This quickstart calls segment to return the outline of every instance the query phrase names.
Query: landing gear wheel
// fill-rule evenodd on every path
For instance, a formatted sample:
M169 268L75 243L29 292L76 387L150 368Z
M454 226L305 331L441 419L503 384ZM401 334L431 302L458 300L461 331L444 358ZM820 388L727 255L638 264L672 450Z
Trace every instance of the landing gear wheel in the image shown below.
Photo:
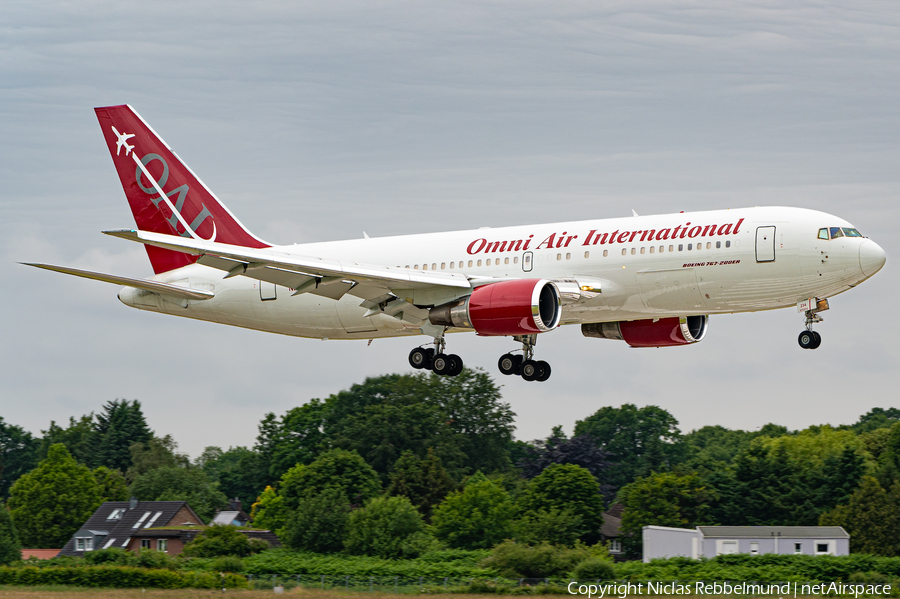
M434 356L432 363L432 370L435 374L442 375L451 375L456 367L457 363L452 356L441 353Z
M507 353L500 357L498 363L498 367L501 373L505 375L509 375L518 374L517 371L521 361L521 356L517 356Z
M818 346L816 343L816 333L812 331L802 331L798 338L798 342L801 348L806 349L813 349ZM819 339L819 343L822 341Z
M817 332L813 331L812 333L815 339L814 340L814 344L809 348L812 349L817 349L821 344L821 335Z
M409 355L409 362L412 367L416 369L430 369L431 362L433 353L433 349L428 349L417 347L412 350Z
M451 376L457 376L462 372L463 368L463 362L459 355L454 354L450 354L449 357L455 366L449 374Z
M530 360L525 360L521 366L521 375L524 380L529 381L533 381L538 380L539 376L542 374L543 370L536 361Z
M541 369L541 374L536 380L540 382L543 382L549 379L551 374L551 368L549 364L545 361L538 361L538 364Z

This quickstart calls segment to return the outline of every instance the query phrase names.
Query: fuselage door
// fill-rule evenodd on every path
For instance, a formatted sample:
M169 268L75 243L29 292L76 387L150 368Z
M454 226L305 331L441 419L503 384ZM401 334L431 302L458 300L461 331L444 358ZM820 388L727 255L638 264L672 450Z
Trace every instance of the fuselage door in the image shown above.
M756 262L771 262L775 261L775 236L776 226L764 226L757 228L756 239Z
M259 283L260 299L264 301L272 300L276 300L276 284L260 280Z
M523 253L522 262L522 268L524 272L531 272L533 267L533 253L530 251Z

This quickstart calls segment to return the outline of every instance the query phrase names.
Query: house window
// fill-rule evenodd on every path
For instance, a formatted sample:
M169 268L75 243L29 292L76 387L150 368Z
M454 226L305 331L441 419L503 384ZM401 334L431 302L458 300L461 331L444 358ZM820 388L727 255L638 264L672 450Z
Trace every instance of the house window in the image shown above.
M163 552L167 552L167 539L158 539L157 542L157 550Z
M93 549L93 539L94 538L90 537L84 539L85 549L85 551L92 551Z
M75 541L75 550L78 551L84 551L85 549L85 539L83 538L76 538Z
M753 542L750 542L750 554L753 555L759 555L759 542L755 541L751 541Z
M816 542L816 555L828 555L833 554L831 547L831 542Z
M738 543L735 539L730 541L722 541L720 554L725 555L736 554L738 551Z
M609 546L609 551L612 553L621 553L622 549L621 542L619 539L611 539Z
M151 547L151 539L141 539L140 544L140 548L143 549L150 549Z
M125 512L126 510L123 508L117 508L112 511L107 518L107 520L120 520Z
M797 554L802 554L802 543L794 543L794 553Z

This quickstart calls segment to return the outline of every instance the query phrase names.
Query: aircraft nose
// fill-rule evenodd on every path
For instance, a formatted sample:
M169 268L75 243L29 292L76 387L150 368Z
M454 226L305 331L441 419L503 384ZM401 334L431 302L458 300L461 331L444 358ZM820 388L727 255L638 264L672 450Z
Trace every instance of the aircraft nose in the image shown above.
M860 245L859 252L859 258L861 270L866 277L870 277L880 270L884 265L886 261L886 256L884 250L876 243L870 240L866 240Z

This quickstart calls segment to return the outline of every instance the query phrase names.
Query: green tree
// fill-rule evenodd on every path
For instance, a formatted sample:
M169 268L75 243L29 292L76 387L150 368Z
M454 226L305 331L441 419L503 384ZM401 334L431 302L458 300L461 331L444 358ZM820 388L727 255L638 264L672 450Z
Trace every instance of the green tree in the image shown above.
M434 506L441 502L456 486L452 479L443 467L440 460L430 447L425 458L420 460L410 451L405 451L395 463L390 475L390 483L387 490L388 494L394 496L405 496L422 513L426 521L430 521Z
M60 443L64 445L72 457L82 464L89 465L93 463L94 421L94 415L92 413L83 416L77 420L71 416L69 420L69 426L64 429L51 420L48 430L42 430L42 437L40 443L39 458L43 460L47 457L51 446Z
M864 476L859 487L850 498L847 505L840 505L822 515L819 520L819 525L843 526L850 535L852 553L864 553L892 557L900 556L900 513L896 510L900 502L900 484L894 483L889 492L884 489L877 479L871 476Z
M345 542L345 549L352 554L377 556L386 559L396 559L406 557L416 557L415 549L421 542L417 537L425 536L426 525L421 515L406 497L380 497L371 500L361 509L355 511L350 514Z
M296 510L289 517L286 524L279 534L279 538L291 549L310 551L321 553L339 553L344 547L344 542L351 509L349 502L341 489L335 488L327 488L317 495L299 498Z
M183 552L185 556L208 558L224 556L230 556L245 557L254 552L254 548L247 536L239 531L235 526L227 525L213 525L204 529L190 542L186 545Z
M546 542L556 546L573 546L587 531L583 524L583 518L569 509L551 509L536 512L532 511L527 512L513 523L513 528L515 539L520 542L532 545Z
M132 455L129 448L135 443L147 443L154 435L148 427L139 401L115 400L106 403L101 413L97 415L91 436L93 460L89 465L106 467L126 473L132 465Z
M587 469L573 464L552 464L530 482L523 493L517 499L517 509L521 515L549 513L553 511L561 512L565 511L580 518L580 523L584 531L580 539L590 544L599 541L603 518L604 504L599 484Z
M254 503L250 514L253 527L257 529L267 529L273 531L277 531L284 528L290 516L290 514L284 505L284 501L275 488L271 486L267 486Z
M224 451L217 447L207 447L195 462L197 466L201 467L213 481L218 482L222 491L230 498L239 498L246 511L253 504L261 492L271 480L267 468L261 455L257 452L244 447L234 447Z
M608 483L617 489L637 478L653 471L667 470L680 461L682 453L682 436L678 427L678 421L667 411L656 406L637 407L632 404L623 404L620 408L604 407L592 415L575 423L574 436L589 435L595 439L599 446L611 454L610 459L613 463L608 472Z
M301 406L293 408L280 418L271 413L266 414L259 426L259 433L255 449L262 459L271 478L278 479L288 470L297 464L308 464L315 460L321 452L328 449L328 437L323 430L324 426L325 405L320 399L313 399Z
M370 499L380 494L382 490L380 480L376 472L355 452L336 449L325 453L308 465L298 465L288 471L280 482L279 493L284 499L285 506L290 510L295 510L301 498L318 494L329 488L336 488L341 490L353 505L361 505Z
M703 479L696 474L678 475L674 473L652 473L648 476L640 478L621 489L617 498L625 507L622 518L621 529L624 550L632 557L640 556L642 544L642 526L655 525L682 528L708 523L710 504L716 497L715 492L706 487Z
M40 441L33 438L31 434L18 426L5 423L2 417L0 417L0 500L7 497L11 485L22 475L34 468L37 464Z
M900 409L896 408L890 408L886 409L876 407L860 417L860 419L850 428L855 432L859 434L869 432L881 428L890 428L895 424L900 421Z
M186 501L198 516L205 521L209 521L218 509L227 503L227 497L218 489L218 484L211 481L202 469L166 466L153 469L136 477L131 486L131 494L143 501Z
M0 566L8 565L21 559L21 551L22 547L19 541L18 535L9 512L5 505L0 502Z
M49 447L47 458L41 461L35 469L19 478L12 486L8 503L12 517L22 543L31 548L55 548L62 547L99 506L101 502L100 490L90 470L85 466L76 462L62 443Z
M432 523L435 536L444 541L453 548L470 549L484 549L489 548L511 536L511 525L515 509L509 494L499 485L487 479L469 483L460 491L449 494L442 503L437 506L433 512Z
M110 469L104 466L100 466L93 471L94 478L98 485L102 502L111 501L126 501L129 497L129 492L127 483L124 477L119 471Z
M131 445L129 449L132 464L126 474L126 478L131 481L142 475L146 474L155 469L177 467L186 468L191 464L187 455L179 452L176 441L169 434L161 438L154 437L144 442L138 442Z

